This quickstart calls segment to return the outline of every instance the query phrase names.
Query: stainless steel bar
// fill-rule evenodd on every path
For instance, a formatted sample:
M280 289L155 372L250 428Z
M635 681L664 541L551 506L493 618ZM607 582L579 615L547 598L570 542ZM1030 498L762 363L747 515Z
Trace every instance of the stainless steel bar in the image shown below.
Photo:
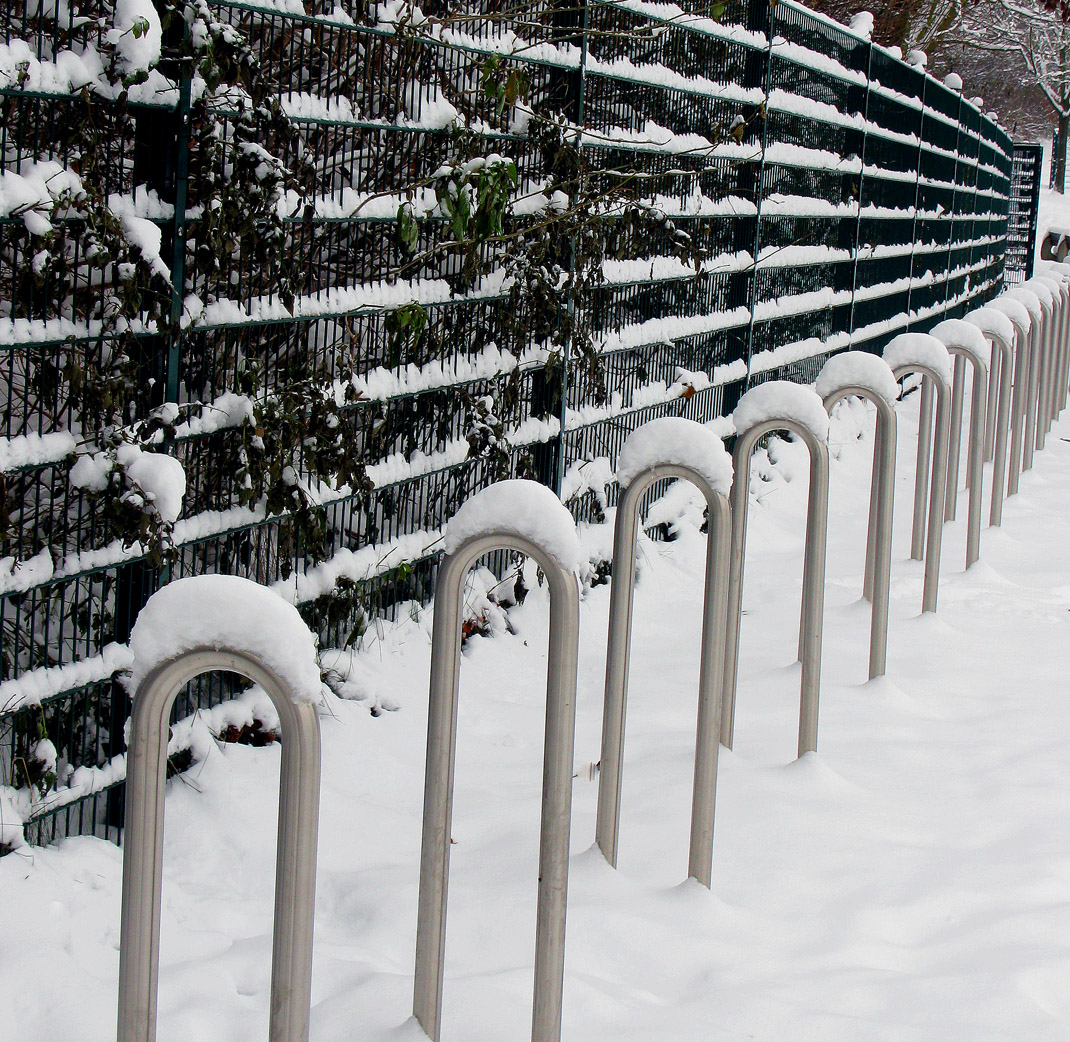
M953 362L952 402L950 428L944 518L946 522L955 520L957 512L957 503L959 464L961 453L961 432L963 408L965 373L965 359L960 356L955 356Z
M871 491L868 510L866 554L863 584L863 598L868 602L873 603L877 551L878 505L880 497L873 494L880 487L882 443L881 424L878 418L874 431L874 443L870 485Z
M991 362L989 372L987 403L995 402L995 413L986 419L986 441L988 430L994 433L992 480L989 521L990 526L1001 525L1003 496L1006 481L1007 447L1010 419L1013 361L1013 345L992 328L991 324L986 322L979 310L966 316L967 322L975 319L992 346Z
M635 556L640 507L645 494L654 483L667 477L688 480L704 494L709 512L706 568L699 679L699 693L689 863L689 875L707 887L711 886L717 762L720 724L731 529L731 513L727 498L712 488L707 479L693 468L676 464L658 464L632 478L618 501L615 525L601 757L595 841L611 866L616 866L617 859L635 576Z
M1054 325L1055 317L1054 304L1049 312L1046 302L1042 299L1042 305L1045 310L1041 349L1038 355L1036 399L1036 412L1034 446L1036 450L1042 450L1046 444L1047 422L1047 402L1050 397L1050 369L1054 344Z
M889 608L892 531L897 434L897 417L893 406L881 395L859 385L847 385L827 394L824 399L825 409L831 413L837 403L847 397L856 396L870 401L877 410L874 447L874 462L870 494L869 527L867 535L867 572L870 564L870 546L872 550L873 589L870 632L869 679L884 675L886 671L888 614Z
M802 438L810 453L810 484L808 501L800 630L802 669L799 740L799 754L816 749L817 737L824 594L824 577L828 499L828 446L803 425L791 420L771 418L737 435L733 453L734 477L731 496L732 526L731 567L729 580L721 734L721 743L732 749L734 737L734 715L737 687L743 578L749 491L750 458L760 437L775 431L788 430Z
M926 499L929 492L932 434L933 400L932 385L927 381L923 381L921 389L921 397L919 409L919 426L913 506L911 553L911 559L920 561L924 559L926 540Z
M440 1039L449 862L457 724L464 579L477 558L495 549L514 549L535 559L547 578L551 597L532 1031L532 1042L556 1042L560 1039L571 810L579 620L579 591L576 578L541 547L516 533L493 531L469 538L443 560L437 578L431 660L430 694L413 1013L433 1042Z
M1044 341L1046 334L1046 314L1045 320L1039 323L1034 322L1032 330L1032 344L1030 352L1030 362L1026 377L1027 378L1021 464L1023 472L1032 468L1037 427L1037 412L1039 379L1044 351Z
M998 421L998 367L1000 363L1000 358L994 355L991 368L988 389L988 397L986 405L986 426L984 444L984 462L992 462L994 458L995 437L996 425Z
M985 419L984 410L987 403L988 372L983 361L971 356L970 360L973 366L970 429L968 448L968 477L969 497L967 531L966 569L979 559L983 484L983 459Z
M1031 319L1029 328L1023 327L1019 322L1015 322L1016 332L1010 436L1010 453L1007 476L1006 493L1008 497L1017 493L1020 480L1025 424L1026 402L1033 337L1031 328L1033 324Z
M279 678L256 660L240 651L195 648L158 667L144 679L134 699L127 759L117 1042L155 1042L156 1028L163 851L164 790L169 711L179 691L191 680L207 671L224 670L244 676L264 689L278 712L283 731L269 1030L269 1042L307 1042L309 1032L320 771L320 731L314 705L295 703Z
M937 607L940 559L941 554L948 443L950 424L950 405L951 389L939 372L927 365L911 363L895 367L893 371L898 381L911 374L921 374L924 379L923 389L928 386L935 398L936 431L932 457L932 477L929 487L929 502L922 612L935 611ZM925 489L920 472L916 478L916 497L918 486Z

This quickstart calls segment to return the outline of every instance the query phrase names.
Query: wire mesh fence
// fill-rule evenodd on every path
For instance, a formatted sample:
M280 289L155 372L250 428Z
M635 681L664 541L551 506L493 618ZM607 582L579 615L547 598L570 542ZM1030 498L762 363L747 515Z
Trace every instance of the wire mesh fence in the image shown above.
M205 80L189 57L190 21L164 17L163 58L146 80L109 93L70 80L68 56L107 50L106 20L98 10L9 4L3 14L4 46L18 62L0 65L4 175L56 178L72 171L117 223L162 262L161 321L141 321L146 298L123 298L123 258L100 252L110 240L62 192L48 197L49 261L41 261L40 205L7 206L0 215L3 538L0 572L0 781L33 842L84 832L116 837L121 813L128 632L147 595L172 577L220 570L251 577L298 604L327 647L349 647L372 619L429 599L444 521L471 492L497 477L533 476L557 489L580 519L597 518L616 493L607 475L628 432L654 415L679 414L707 422L728 413L746 386L774 376L811 380L828 354L852 345L877 352L893 334L959 315L995 294L1003 281L1011 201L1012 141L969 100L881 47L791 1L736 0L691 6L619 0L583 4L375 5L359 10L213 1L194 7L221 41L247 41L237 87L204 109ZM99 420L116 388L94 379L122 359L123 380L160 449L182 462L187 486L162 553L145 532L121 530L89 474L105 432ZM478 256L440 249L443 209L405 224L430 189L488 156L515 169L516 188L500 235ZM574 277L588 231L597 224L597 261L565 308L542 300L500 259L502 242L574 203L546 187L573 178L594 208L544 267ZM268 151L303 180L272 236L242 230L213 254L213 198L240 163L269 167ZM317 482L312 458L322 447L297 423L275 433L266 404L293 399L295 385L313 404L307 422L343 422L352 481ZM288 477L301 508L249 495L249 457L274 436L298 446ZM213 678L178 704L178 717L228 695L227 678ZM241 91L272 115L252 129Z
M1040 193L1043 165L1043 146L1036 144L1016 144L1013 148L1005 275L1006 283L1020 283L1033 277Z

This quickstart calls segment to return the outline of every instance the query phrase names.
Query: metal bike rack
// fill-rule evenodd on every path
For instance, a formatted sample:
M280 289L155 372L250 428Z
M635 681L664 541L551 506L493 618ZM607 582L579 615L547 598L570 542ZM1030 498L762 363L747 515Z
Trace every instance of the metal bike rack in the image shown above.
M869 660L869 679L881 676L886 672L893 508L897 438L897 420L894 404L899 394L899 387L890 369L882 359L866 352L850 351L832 357L825 363L814 386L829 414L842 399L854 396L870 401L877 410L863 594L872 603Z
M966 569L979 558L982 503L982 475L989 361L990 355L988 342L983 334L974 324L958 319L948 319L937 324L929 333L943 342L955 361L946 497L953 501L958 497L958 462L964 394L965 364L968 360L972 368L971 417L968 443L967 486L969 493L966 557ZM955 510L945 509L945 519L954 520Z
M1066 311L1067 287L1065 281L1055 276L1050 277L1043 273L1039 273L1025 284L1032 289L1034 285L1046 288L1052 296L1054 312L1048 339L1044 377L1040 390L1040 407L1041 417L1038 425L1037 448L1042 450L1055 417L1055 387L1061 367L1061 359Z
M708 541L703 612L695 763L688 875L707 887L711 885L717 763L719 742L731 528L731 513L727 495L732 483L732 462L719 437L703 425L681 417L664 417L647 422L629 435L618 457L617 479L622 491L616 509L596 837L597 844L611 866L616 868L622 779L622 768L634 594L636 543L640 508L644 495L659 479L674 478L688 480L702 492L708 507Z
M1070 264L1050 262L1042 270L1047 275L1060 281L1064 289L1064 299L1058 356L1059 360L1053 392L1053 418L1059 418L1066 407L1070 377Z
M1057 341L1051 390L1050 413L1050 423L1055 422L1066 407L1067 393L1067 381L1070 374L1070 265L1050 262L1040 270L1044 277L1058 283L1061 291L1060 308L1060 320L1057 326Z
M739 658L743 576L749 496L750 458L759 440L769 433L786 430L801 437L810 454L809 491L805 542L799 646L802 668L798 755L817 748L829 478L829 461L827 441L827 418L820 397L808 387L784 381L775 381L754 387L742 397L733 415L737 430L733 454L734 475L731 494L732 536L722 706L721 742L732 749ZM773 388L791 410L776 408L770 417L763 405ZM813 417L824 416L824 434L817 433L802 417Z
M456 742L464 581L475 560L493 550L512 549L534 558L546 577L551 597L539 871L532 1041L556 1042L560 1039L572 789L579 622L579 591L575 571L581 557L572 517L551 490L532 481L513 479L492 484L468 499L446 527L446 552L436 579L430 677L430 693L413 1009L416 1019L433 1042L440 1039L445 948L445 935ZM538 539L539 522L553 516L570 531L568 545L551 553ZM516 500L523 496L527 509L516 509Z
M1017 494L1020 479L1029 367L1033 343L1032 329L1035 321L1028 309L1022 302L1003 295L989 302L986 306L1005 314L1015 327L1014 367L1012 379L1013 389L1009 433L1009 459L1006 482L1006 497Z
M1007 446L1010 418L1012 383L1014 326L1006 315L989 307L982 307L967 314L963 320L979 328L994 349L990 366L988 402L986 406L986 455L993 462L989 525L998 527L1001 523L1003 498L1006 480ZM991 454L987 452L989 431L994 436Z
M309 701L296 701L292 679L222 631L210 646L194 646L152 667L137 686L131 718L126 783L117 1042L154 1042L156 1031L163 851L164 790L169 711L178 693L194 678L217 669L236 673L261 686L279 713L283 734L279 809L269 1034L269 1042L307 1042L309 1032L320 775L320 732L315 706ZM287 616L286 626L300 625L307 637L317 694L318 675L312 638L293 607L257 583L235 577L213 575L180 580L162 588L143 608L132 637L137 671L137 626L156 612L167 620L171 645L182 648L182 618L166 608L184 591L177 588L206 579L240 585L248 611Z
M1042 348L1037 363L1037 382L1035 408L1036 414L1033 448L1038 451L1044 447L1047 432L1046 427L1047 400L1050 396L1051 371L1055 346L1055 328L1058 317L1058 301L1060 295L1057 288L1053 289L1045 279L1033 277L1022 286L1039 297L1044 311Z
M1064 302L1062 327L1060 333L1059 356L1060 362L1053 392L1053 416L1058 419L1066 407L1070 377L1070 264L1051 262L1043 269L1045 273L1060 280L1063 284L1066 297Z
M1031 469L1035 447L1039 380L1046 340L1051 318L1051 305L1045 303L1038 294L1021 286L1016 286L1004 291L999 299L1016 300L1028 308L1032 320L1028 369L1025 374L1024 409L1020 462L1022 472Z
M937 605L950 420L950 357L942 342L928 334L904 333L897 336L886 346L883 355L898 381L911 374L923 376L915 488L911 558L925 561L922 612L936 611ZM935 395L935 444L932 440L932 412ZM925 533L927 488L929 495L927 538ZM932 459L932 474L930 482L930 455Z

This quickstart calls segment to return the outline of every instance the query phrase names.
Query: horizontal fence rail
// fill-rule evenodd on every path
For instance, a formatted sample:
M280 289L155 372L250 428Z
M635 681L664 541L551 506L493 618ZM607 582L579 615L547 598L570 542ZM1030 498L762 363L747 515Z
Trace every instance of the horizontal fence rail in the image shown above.
M129 665L129 629L149 594L172 578L208 572L236 573L270 586L298 607L325 647L351 647L371 619L431 598L444 522L472 492L500 478L531 476L556 489L579 520L597 518L616 495L611 468L629 432L653 417L678 414L704 423L729 414L745 389L772 377L812 381L829 355L848 347L878 353L892 336L976 309L1003 285L1014 147L1002 128L959 93L846 28L793 2L731 1L714 12L642 1L428 9L427 19L390 3L371 15L325 3L306 14L273 5L209 0L195 28L246 41L235 88L207 97L203 61L180 17L164 20L162 61L141 81L113 91L64 79L62 55L110 47L100 21L6 6L1 44L22 71L0 80L4 174L41 197L0 211L0 384L6 403L0 441L3 501L0 558L0 789L36 842L82 832L119 835L127 693L115 677ZM490 187L495 167L513 172L499 234L481 252L441 249L460 218L441 199ZM269 184L275 159L290 171L271 205L224 195L223 214L258 205L256 220L227 238L212 203L232 170ZM182 508L166 516L135 478L150 452L182 464ZM216 676L179 696L175 720L229 696L233 688ZM588 219L552 236L552 215L580 208ZM122 290L137 265L155 273L141 296Z

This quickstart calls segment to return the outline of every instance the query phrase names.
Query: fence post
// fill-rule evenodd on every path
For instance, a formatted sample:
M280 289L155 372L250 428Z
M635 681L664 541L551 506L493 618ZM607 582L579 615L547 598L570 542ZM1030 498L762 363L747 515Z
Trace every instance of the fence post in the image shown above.
M761 246L761 222L764 191L764 176L770 116L767 105L764 101L759 111L762 122L761 133L761 149L755 183L755 204L756 208L753 239L751 244L752 266L747 305L750 311L747 327L744 351L747 368L745 389L751 386L751 362L759 275L758 257ZM747 29L763 32L767 38L766 50L753 55L754 60L747 63L745 71L745 87L762 87L766 103L770 92L770 80L772 65L773 17L771 0L750 0L747 7Z
M912 224L912 244L910 264L910 278L907 290L907 298L906 311L908 322L907 329L911 328L913 324L912 313L912 303L917 253L916 249L918 230L918 209L920 202L922 156L924 152L923 145L926 119L924 111L928 78L925 73L921 70L922 85L920 95L921 108L918 135L918 144L916 160L916 176L913 219Z
M856 216L853 255L850 315L847 332L853 333L855 326L855 316L858 268L858 258L862 212L865 194L865 175L866 155L869 136L868 131L872 67L873 44L871 38L866 45L866 81L863 105L863 116L861 162L857 203L858 209Z
M165 244L168 230L173 240L171 326L166 334L147 339L144 352L139 360L141 385L153 388L154 404L178 401L179 339L184 283L186 210L190 124L191 77L188 63L183 62L180 79L178 105L173 120L156 109L136 115L133 160L135 184L156 190L164 201L173 196L174 216L170 229L164 228ZM141 560L121 566L116 573L114 641L126 644L139 611L167 576ZM111 755L117 755L123 747L123 732L128 714L126 690L113 682L110 718ZM108 792L106 814L108 825L120 829L124 818L124 792L121 786ZM185 23L179 18L176 26L169 27L168 36L185 34Z
M956 217L958 203L959 157L962 144L962 114L963 104L961 92L959 90L957 101L955 156L952 183L952 197L949 218L950 225L946 267L944 313L945 318L951 302L951 284L952 256L958 240Z

